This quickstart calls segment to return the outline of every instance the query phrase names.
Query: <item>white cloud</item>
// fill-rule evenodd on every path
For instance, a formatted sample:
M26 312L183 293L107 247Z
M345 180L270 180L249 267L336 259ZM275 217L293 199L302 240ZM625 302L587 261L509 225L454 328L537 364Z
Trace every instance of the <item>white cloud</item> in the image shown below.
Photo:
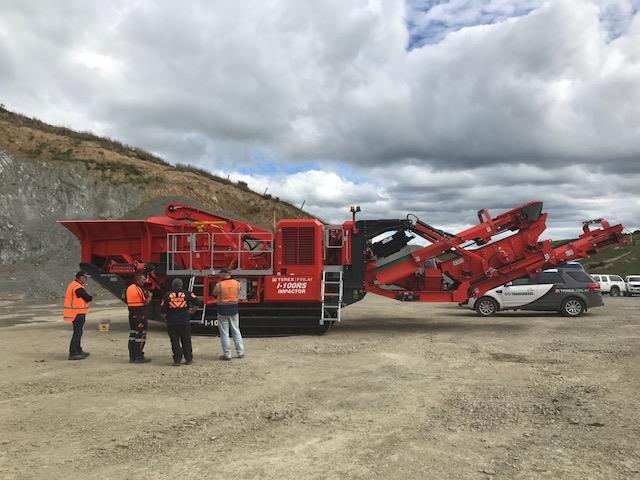
M523 164L507 164L497 167L485 167L463 171L437 171L414 165L399 167L379 167L370 171L371 182L356 182L347 180L336 173L316 170L288 175L272 176L260 176L232 173L230 179L246 181L252 189L261 193L266 190L273 195L300 205L304 199L306 209L330 222L339 223L349 218L348 206L358 204L362 209L361 218L403 218L409 213L413 213L425 221L450 231L460 231L477 222L476 211L486 207L493 216L532 200L542 200L549 215L547 237L565 238L579 235L583 220L605 217L612 222L621 222L629 228L640 227L640 196L638 192L640 173L620 175L583 165L561 166L554 168L544 168Z
M286 165L313 162L314 170L290 175L250 175L249 184L305 206L324 218L341 219L351 203L362 203L368 215L390 217L416 210L441 226L468 224L479 207L507 208L531 197L546 200L561 229L588 215L611 215L639 226L637 195L627 182L637 181L640 170L640 23L637 0L454 1L431 8L422 16L399 0L333 0L311 4L292 0L268 2L223 0L219 2L159 3L144 0L101 3L66 0L49 4L31 0L4 2L0 7L0 101L9 108L83 130L90 129L164 155L169 160L196 164L217 171L248 171L258 155ZM406 24L408 11L410 24L427 27L437 21L450 26L444 40L407 51L411 38ZM356 182L339 170L345 164L361 178Z
M334 172L318 170L311 170L303 172L278 176L264 176L230 173L230 179L234 181L245 181L251 189L261 193L267 192L272 195L291 202L300 207L304 201L304 208L329 222L340 222L345 219L351 205L362 204L370 206L390 205L390 201L385 195L384 190L371 183L357 183L346 179ZM217 173L222 176L222 171Z

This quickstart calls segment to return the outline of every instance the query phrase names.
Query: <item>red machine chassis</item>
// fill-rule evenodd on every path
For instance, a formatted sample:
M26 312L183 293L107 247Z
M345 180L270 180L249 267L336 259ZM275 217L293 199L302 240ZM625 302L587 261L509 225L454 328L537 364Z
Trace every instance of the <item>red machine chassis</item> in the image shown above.
M624 243L621 225L610 225L606 220L598 219L599 227L592 228L593 222L586 223L577 239L554 249L550 240L538 241L546 226L547 213L542 213L542 203L535 200L492 218L486 210L478 211L478 225L455 234L444 232L410 215L406 219L374 220L356 220L355 216L341 225L324 225L316 219L280 220L274 232L185 205L168 204L163 216L139 220L65 220L60 222L81 241L81 266L92 272L96 280L121 299L128 282L135 273L146 273L154 299L151 315L157 317L158 303L172 277L183 277L203 300L205 307L193 320L209 326L214 322L216 299L210 295L221 268L228 268L243 285L242 309L261 326L282 325L294 330L300 326L326 325L339 320L341 307L360 300L368 292L404 301L461 302L510 281L568 261L586 257L610 245ZM416 236L426 240L427 246L409 248L408 242Z

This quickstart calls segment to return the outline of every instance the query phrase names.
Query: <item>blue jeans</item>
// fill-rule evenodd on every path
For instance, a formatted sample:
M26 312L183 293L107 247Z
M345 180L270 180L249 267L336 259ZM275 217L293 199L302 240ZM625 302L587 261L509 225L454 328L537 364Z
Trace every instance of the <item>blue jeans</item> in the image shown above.
M217 317L223 353L226 358L231 358L229 335L229 331L231 328L231 334L233 338L237 354L240 355L244 354L244 348L241 333L239 327L239 314L231 315L224 315L218 314Z

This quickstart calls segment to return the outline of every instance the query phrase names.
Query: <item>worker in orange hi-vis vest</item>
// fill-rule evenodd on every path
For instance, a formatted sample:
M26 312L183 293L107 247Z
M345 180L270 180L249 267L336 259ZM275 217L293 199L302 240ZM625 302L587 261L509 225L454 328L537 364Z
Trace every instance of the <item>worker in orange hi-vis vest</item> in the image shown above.
M70 283L66 290L63 311L63 318L65 322L72 322L73 326L73 333L69 349L69 360L83 360L89 356L89 352L83 351L81 344L86 315L89 311L89 304L93 298L86 290L86 282L89 275L82 271L76 273L75 280Z
M152 299L152 295L144 289L145 279L143 275L138 274L134 276L134 282L126 289L126 297L129 313L129 323L130 331L128 345L130 363L146 363L152 360L144 356L144 348L146 341L147 329L146 306L149 305Z
M232 279L228 269L220 269L221 279L214 288L213 295L217 297L217 317L223 354L220 358L222 360L231 360L231 356L229 338L229 331L230 329L234 342L236 351L238 358L244 358L245 351L239 325L239 320L238 303L240 288L240 283L236 280Z

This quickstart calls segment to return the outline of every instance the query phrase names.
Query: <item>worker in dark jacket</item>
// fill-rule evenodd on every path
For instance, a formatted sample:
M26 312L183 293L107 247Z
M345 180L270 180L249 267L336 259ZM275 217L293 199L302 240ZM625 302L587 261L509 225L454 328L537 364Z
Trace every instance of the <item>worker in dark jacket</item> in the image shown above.
M179 366L184 355L185 362L188 366L193 363L193 358L191 338L191 316L197 307L201 306L197 296L192 292L183 290L183 283L181 279L175 278L171 284L171 288L164 296L161 308L163 317L166 321L172 349L174 366Z
M138 274L134 276L134 282L126 289L126 297L129 313L129 323L130 331L128 345L130 363L146 363L152 360L144 356L144 347L146 342L147 328L146 307L151 301L152 297L150 293L144 289L145 279L143 275Z
M89 311L89 304L93 298L86 290L86 282L89 275L82 271L76 273L75 280L68 285L65 295L63 314L63 321L73 323L73 333L69 349L69 360L83 360L89 356L89 352L83 351L81 344L86 315Z

